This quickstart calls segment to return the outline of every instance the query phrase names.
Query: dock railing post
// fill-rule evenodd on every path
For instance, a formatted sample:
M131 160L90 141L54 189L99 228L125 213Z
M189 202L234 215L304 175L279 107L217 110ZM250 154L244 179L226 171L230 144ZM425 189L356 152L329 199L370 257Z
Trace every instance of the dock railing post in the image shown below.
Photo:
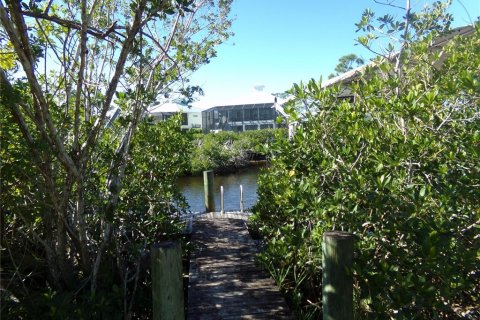
M244 186L240 185L240 212L243 213L244 211L243 193L243 187Z
M354 235L347 232L333 231L323 233L322 256L323 266L322 283L323 320L353 320L353 277L352 273L354 240Z
M204 182L205 204L205 208L206 212L215 212L214 191L214 174L213 170L208 170L203 172Z
M184 296L182 272L182 255L180 242L176 241L169 241L153 245L151 254L152 284L153 320L181 320L185 319L184 304Z
M224 188L222 185L220 189L221 193L220 191L221 195L220 193L221 197L221 214L223 215L225 213L224 208Z

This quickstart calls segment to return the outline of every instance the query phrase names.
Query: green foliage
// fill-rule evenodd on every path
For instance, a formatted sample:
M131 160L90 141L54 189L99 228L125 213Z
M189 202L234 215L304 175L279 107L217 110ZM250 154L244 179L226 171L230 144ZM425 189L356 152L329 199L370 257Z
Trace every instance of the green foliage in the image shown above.
M271 149L271 166L259 179L259 199L252 222L265 236L265 251L260 258L270 269L274 268L294 297L301 295L298 305L302 314L321 311L321 236L327 230L347 230L358 235L354 268L356 317L361 318L423 319L462 318L467 313L473 314L480 301L480 243L479 232L480 210L477 202L480 197L480 30L478 26L471 36L454 39L442 49L443 63L439 62L440 52L428 50L431 35L405 47L404 57L416 63L402 63L400 73L393 73L397 65L387 60L367 69L358 82L350 84L355 102L336 99L340 86L323 89L312 81L306 85L296 85L292 91L298 101L307 102L311 112L290 141L279 140ZM292 270L307 277L297 277Z
M1 187L0 199L1 271L1 318L45 318L72 319L149 318L151 306L149 280L149 248L154 241L181 238L177 214L187 208L174 180L187 169L189 140L179 129L178 118L158 125L144 120L145 111L153 101L169 95L189 101L202 89L189 85L186 76L216 55L215 47L229 37L231 0L197 1L71 1L8 1L0 6L0 133ZM110 118L117 107L121 113L116 120Z
M144 232L149 229L148 234L153 235L157 233L171 233L171 230L165 230L171 223L172 215L184 210L187 206L185 200L177 188L176 183L178 177L184 174L188 168L190 159L188 153L180 151L189 148L190 142L186 134L180 130L181 119L180 114L165 121L153 123L148 119L141 124L132 143L131 160L126 169L126 179L122 193L122 211L126 217L130 217L129 209L140 213L136 225ZM141 216L148 215L158 222L163 222L163 226L157 224L151 225L151 221Z
M195 174L207 170L214 170L217 172L231 172L247 166L249 161L259 157L263 157L267 153L265 149L268 143L272 143L276 139L275 136L280 136L284 134L283 129L265 129L261 130L246 131L238 133L226 131L222 131L217 133L199 134L193 136L193 150L191 158L191 172Z
M180 130L180 117L174 117L165 122L153 123L147 119L140 124L131 146L130 156L121 193L122 200L112 221L115 231L114 243L104 252L106 262L99 272L100 283L94 295L90 292L87 279L77 278L72 290L59 290L50 285L43 248L28 234L33 233L38 237L49 231L47 216L41 213L49 210L49 200L42 191L46 187L23 139L9 112L2 105L0 118L1 132L1 211L1 249L2 274L14 275L10 279L2 278L2 305L1 309L2 319L28 318L34 317L54 319L117 319L123 317L125 305L132 298L135 302L134 314L147 315L151 307L151 288L148 270L149 264L148 249L153 242L177 238L183 228L176 215L188 206L176 186L176 179L188 169L189 159L184 150L190 146L190 140ZM95 162L85 183L86 225L93 242L101 241L102 235L99 228L106 190L109 166L114 156L117 145L114 136L122 128L122 119L107 130L102 140L98 144L98 152L93 155ZM127 281L127 277L134 279L138 271L138 282ZM26 279L23 285L21 279Z
M419 12L413 12L410 7L408 12L402 12L404 21L399 21L391 14L387 14L383 16L378 16L370 9L366 9L363 13L360 22L356 23L357 31L362 31L367 33L358 37L357 42L361 45L378 54L385 57L390 57L396 54L401 46L424 39L434 34L444 33L448 31L453 20L453 16L447 10L452 1L435 1L431 5L427 5Z

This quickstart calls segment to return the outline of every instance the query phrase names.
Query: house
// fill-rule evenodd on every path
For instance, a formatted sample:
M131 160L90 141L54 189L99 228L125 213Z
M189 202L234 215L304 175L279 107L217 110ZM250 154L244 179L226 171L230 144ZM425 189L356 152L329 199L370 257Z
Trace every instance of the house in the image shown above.
M169 101L170 102L154 105L149 110L150 115L153 116L156 121L163 121L176 114L181 113L182 117L181 130L196 129L202 129L202 112L200 109L175 102Z
M337 98L344 98L353 101L354 97L348 87L350 83L361 77L364 70L368 67L375 67L376 63L377 62L373 61L367 64L348 71L326 81L322 82L322 88L326 88L335 85L340 84L342 85L342 89ZM451 40L456 36L470 36L475 32L475 28L469 25L467 26L459 27L451 30L447 33L433 40L429 50L433 52L439 51ZM445 59L445 55L441 54L439 60L434 63L435 68L440 68ZM391 59L395 59L399 54L394 54Z
M279 104L276 97L263 91L264 86L255 86L253 90L235 98L230 98L225 101L221 101L214 106L202 112L202 127L204 133L223 131L229 131L240 132L252 130L269 129L277 128L282 126L282 124L278 124L276 120L280 116L284 116L277 108Z
M271 102L257 103L230 105L215 106L202 112L202 125L204 133L213 132L218 130L240 132L254 130L274 128L278 127L276 120L279 114L274 107L274 101Z

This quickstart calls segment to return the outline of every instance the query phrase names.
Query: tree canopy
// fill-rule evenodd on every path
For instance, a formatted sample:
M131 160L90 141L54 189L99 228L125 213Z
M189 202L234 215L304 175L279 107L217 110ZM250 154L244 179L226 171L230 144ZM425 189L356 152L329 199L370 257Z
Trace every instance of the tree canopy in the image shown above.
M334 70L335 70L336 74L330 74L328 78L332 78L360 66L364 64L365 62L363 58L359 57L355 54L349 54L343 56L339 58L339 61Z
M152 129L144 122L146 111L151 103L166 96L180 95L188 100L199 88L188 84L188 75L216 56L215 47L229 37L231 0L120 1L106 0L58 1L2 1L0 5L0 74L2 142L2 199L1 203L2 231L2 267L8 264L11 272L7 292L8 301L21 301L23 307L35 305L35 299L49 292L51 299L65 299L67 304L55 304L55 308L93 304L91 298L114 289L124 306L118 309L127 317L132 316L136 290L145 275L140 272L146 249L158 232L176 232L170 216L173 211L171 204L180 199L171 180L180 173L184 161L179 153L184 142L173 125ZM149 149L149 153L140 157L138 146ZM18 260L18 247L29 260ZM114 112L121 115L114 122L112 116ZM133 190L138 190L136 199L132 200ZM161 138L160 146L151 142ZM167 133L168 138L155 129Z

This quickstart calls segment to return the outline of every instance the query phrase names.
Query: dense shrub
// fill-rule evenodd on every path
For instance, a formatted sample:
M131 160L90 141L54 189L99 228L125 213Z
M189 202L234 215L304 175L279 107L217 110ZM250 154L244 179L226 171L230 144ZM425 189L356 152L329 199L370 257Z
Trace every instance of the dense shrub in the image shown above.
M235 132L223 131L217 133L201 134L195 134L193 137L193 150L191 158L191 172L195 174L207 170L213 170L217 172L232 172L249 165L249 161L256 158L265 156L264 146L275 139L275 132L283 132L283 129L266 129L262 130L249 131L236 133Z
M355 102L338 99L341 87L322 89L319 83L312 81L305 85L296 85L292 91L296 98L290 111L292 119L299 118L293 105L306 102L306 119L291 140L279 140L271 148L272 165L259 179L258 200L251 223L259 228L265 239L265 250L261 258L300 309L301 317L318 317L321 310L321 244L323 232L329 230L346 230L357 234L354 274L356 317L378 319L407 319L462 318L469 313L473 318L480 301L480 206L480 31L478 27L472 36L454 39L439 52L428 51L428 45L436 35L432 33L405 47L400 67L390 60L378 60L375 67L366 68L358 81L350 85Z
M42 247L36 240L41 235L51 232L41 212L49 209L49 201L42 191L45 186L30 157L25 143L9 115L2 106L0 119L2 148L0 153L2 174L1 259L2 270L1 309L2 319L34 318L65 319L121 318L128 313L134 318L148 316L151 311L151 290L149 272L149 250L153 242L178 237L181 225L176 218L176 213L187 206L176 185L176 180L188 167L189 155L182 151L189 147L191 141L179 130L180 118L176 117L165 122L155 123L146 120L140 124L131 146L130 157L125 173L125 179L120 196L122 200L111 220L112 224L112 242L105 250L103 256L105 263L101 265L98 276L100 280L96 292L92 293L87 279L78 276L80 265L72 268L73 287L60 290L52 288L46 262L46 255ZM123 118L116 123L107 129L104 138L98 142L98 151L93 156L95 163L85 182L85 227L92 242L99 244L104 236L98 227L102 224L101 212L105 205L106 182L108 169L117 147L113 136L121 130ZM35 239L28 236L30 230L36 235Z

